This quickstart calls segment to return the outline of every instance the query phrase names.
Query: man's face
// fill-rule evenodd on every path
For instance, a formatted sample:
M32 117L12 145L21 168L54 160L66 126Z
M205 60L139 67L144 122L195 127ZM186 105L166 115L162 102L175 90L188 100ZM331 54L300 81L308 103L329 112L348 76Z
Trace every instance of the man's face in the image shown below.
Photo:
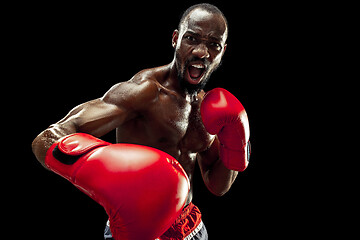
M189 15L182 25L180 31L175 30L173 34L173 46L175 47L176 65L179 79L184 87L190 92L196 92L200 90L204 87L212 72L217 69L221 62L221 60L226 48L227 28L225 21L220 14L213 14L201 9L194 9Z

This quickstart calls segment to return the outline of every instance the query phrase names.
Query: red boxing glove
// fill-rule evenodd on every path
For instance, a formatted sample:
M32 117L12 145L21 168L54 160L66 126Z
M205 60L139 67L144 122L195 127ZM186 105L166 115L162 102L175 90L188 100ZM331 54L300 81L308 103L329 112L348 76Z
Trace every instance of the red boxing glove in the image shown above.
M79 133L64 137L50 147L47 153L45 161L47 167L68 180L78 188L104 207L110 219L110 227L114 240L137 240L141 239L152 240L160 236L171 226L183 209L190 187L188 177L179 163L171 156L159 150L144 146L129 144L111 144L87 134Z
M220 157L226 167L231 170L244 171L248 164L250 153L250 144L249 140L250 132L248 118L244 108L238 99L225 89L219 88L215 88L206 94L201 105L201 114L203 123L207 131L211 134L217 134L219 140L221 144L220 149Z

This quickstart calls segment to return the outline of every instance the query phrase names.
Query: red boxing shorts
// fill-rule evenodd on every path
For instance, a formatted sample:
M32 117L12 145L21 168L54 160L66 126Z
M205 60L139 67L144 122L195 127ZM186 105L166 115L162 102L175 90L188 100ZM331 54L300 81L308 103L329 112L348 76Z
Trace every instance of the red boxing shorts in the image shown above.
M192 203L191 203L185 207L180 215L176 220L174 224L160 237L154 240L208 240L208 235L204 224L201 219L201 213L199 209ZM109 240L113 239L110 231L109 224L109 220L108 222L105 231L104 235L105 239Z
M158 239L161 240L177 240L204 239L204 240L208 239L206 229L201 219L201 213L199 209L192 203L184 208L180 216L176 220L174 224ZM200 234L202 236L195 236Z

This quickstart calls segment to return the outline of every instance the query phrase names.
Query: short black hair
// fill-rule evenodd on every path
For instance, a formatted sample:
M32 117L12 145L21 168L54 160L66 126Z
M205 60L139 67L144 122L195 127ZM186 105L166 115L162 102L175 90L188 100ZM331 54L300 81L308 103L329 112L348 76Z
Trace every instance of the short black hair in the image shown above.
M184 12L181 18L178 27L179 32L181 27L186 18L190 13L192 11L195 9L202 9L210 13L216 14L220 14L224 19L227 27L228 29L228 23L226 18L221 10L215 6L211 4L207 3L199 3L201 4L197 4L190 7Z

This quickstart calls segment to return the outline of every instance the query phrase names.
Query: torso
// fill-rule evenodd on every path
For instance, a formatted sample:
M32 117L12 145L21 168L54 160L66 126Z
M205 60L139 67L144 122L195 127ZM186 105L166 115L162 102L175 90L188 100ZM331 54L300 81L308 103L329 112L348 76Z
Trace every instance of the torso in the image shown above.
M187 174L191 183L195 165L197 153L206 150L211 144L213 137L207 133L202 123L200 112L200 104L204 93L201 93L191 101L190 96L185 98L176 92L158 83L158 97L145 109L137 113L135 118L128 121L117 129L117 142L122 142L138 144L149 146L159 149L169 154L178 160L183 167ZM192 198L192 188L188 200L189 203Z

